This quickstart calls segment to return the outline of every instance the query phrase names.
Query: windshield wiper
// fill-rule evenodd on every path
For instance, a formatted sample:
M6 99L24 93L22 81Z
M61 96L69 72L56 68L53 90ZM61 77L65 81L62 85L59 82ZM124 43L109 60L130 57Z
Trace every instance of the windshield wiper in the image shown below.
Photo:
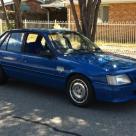
M92 52L89 50L83 49L79 49L77 50L72 50L75 52L84 54L87 53L87 54Z
M100 48L97 48L88 50L84 49L75 50L78 51L81 53L87 53L98 52L102 52Z
M68 49L66 52L66 54L78 53L83 54L87 54L95 52L102 52L100 48L96 48L93 50L80 49L76 50L77 49Z
M91 52L83 49L75 50L77 49L69 49L64 53L66 54L70 54L77 53L75 54L81 53L79 54L83 53L82 54L86 53L90 53Z

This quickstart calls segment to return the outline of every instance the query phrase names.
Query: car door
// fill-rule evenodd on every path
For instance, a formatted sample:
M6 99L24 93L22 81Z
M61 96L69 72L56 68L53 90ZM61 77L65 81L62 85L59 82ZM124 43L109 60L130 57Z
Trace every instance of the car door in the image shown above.
M45 55L43 56L40 55L40 52L42 52L46 50L49 50L48 46L49 46L47 42L45 37L37 33L28 33L26 37L26 40L24 46L23 60L22 65L23 63L24 74L27 78L27 80L41 84L51 87L63 87L64 83L63 76L59 74L59 73L57 70L57 65L58 67L60 62L59 62L56 57L50 57ZM38 40L40 36L41 38L42 39L37 42L37 38ZM39 49L41 50L39 52L35 52ZM36 49L36 51L35 51L34 46ZM29 46L31 47L28 47ZM42 46L44 47L41 47Z
M21 56L21 52L23 41L24 35L23 31L21 34L21 32L17 33L19 32L10 32L10 33L2 44L1 47L0 54L1 64L4 70L10 78L11 77L21 77L21 71L22 73L21 64L22 64L21 61L22 57Z

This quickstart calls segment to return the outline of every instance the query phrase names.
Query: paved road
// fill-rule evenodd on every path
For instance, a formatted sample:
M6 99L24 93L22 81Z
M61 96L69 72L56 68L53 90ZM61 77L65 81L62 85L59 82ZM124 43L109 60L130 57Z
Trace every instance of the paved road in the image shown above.
M136 102L132 102L121 104L102 103L98 102L91 107L86 109L76 107L70 104L66 99L64 93L53 90L52 91L43 87L37 85L31 84L25 84L24 82L10 81L5 85L0 87L0 136L136 136Z

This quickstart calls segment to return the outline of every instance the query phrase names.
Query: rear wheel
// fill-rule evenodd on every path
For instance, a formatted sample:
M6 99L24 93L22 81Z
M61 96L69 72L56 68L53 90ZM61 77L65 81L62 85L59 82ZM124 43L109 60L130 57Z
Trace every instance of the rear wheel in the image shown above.
M6 83L8 78L7 77L3 69L2 68L1 66L0 69L0 85L1 85Z
M69 80L67 86L67 94L72 103L78 106L84 107L87 106L93 102L95 97L94 94L94 92L90 82L89 81L89 80L84 77L79 75L74 75L76 76L72 76Z

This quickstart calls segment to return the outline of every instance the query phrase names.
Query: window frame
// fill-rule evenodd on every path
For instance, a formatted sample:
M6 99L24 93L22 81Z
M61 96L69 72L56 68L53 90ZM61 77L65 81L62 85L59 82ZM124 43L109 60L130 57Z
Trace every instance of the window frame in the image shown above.
M0 39L5 35L7 35L5 34L10 32L8 31L4 32L4 33L0 35Z
M1 39L5 34L6 36L4 38L0 43L0 50L4 50L2 49L1 48L3 44L10 34L10 33L11 32L7 31L1 35L0 38ZM6 34L7 34L8 35L6 35ZM8 41L7 40L7 42L8 42ZM7 46L7 45L6 44L6 46ZM5 49L6 51L6 48Z
M1 48L1 50L3 50L3 51L7 51L7 45L8 45L9 39L11 35L9 34L7 35L7 37L4 39L4 41L2 42L2 44L0 48ZM6 41L5 49L2 49L2 46L4 43ZM6 41L7 40L7 41Z

